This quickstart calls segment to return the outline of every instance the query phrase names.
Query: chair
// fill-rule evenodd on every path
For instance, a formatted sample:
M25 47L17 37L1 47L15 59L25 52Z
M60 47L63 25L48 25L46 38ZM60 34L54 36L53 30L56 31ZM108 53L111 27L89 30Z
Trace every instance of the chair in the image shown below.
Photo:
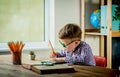
M106 58L101 56L98 56L94 55L95 63L96 61L96 66L105 67L106 67Z

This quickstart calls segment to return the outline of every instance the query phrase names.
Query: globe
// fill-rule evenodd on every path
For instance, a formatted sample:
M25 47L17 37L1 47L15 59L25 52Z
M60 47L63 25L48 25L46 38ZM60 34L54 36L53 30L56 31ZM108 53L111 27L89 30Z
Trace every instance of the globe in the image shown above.
M90 16L90 21L91 25L95 28L100 28L100 10L98 9L96 10L94 10L92 14Z

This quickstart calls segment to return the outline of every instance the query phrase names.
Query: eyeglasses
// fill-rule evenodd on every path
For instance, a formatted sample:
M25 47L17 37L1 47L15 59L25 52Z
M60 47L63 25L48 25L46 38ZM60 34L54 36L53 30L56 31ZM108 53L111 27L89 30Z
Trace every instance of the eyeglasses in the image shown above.
M66 48L66 47L75 41L77 40L74 40L69 43L65 45L64 43L59 40L59 42L62 46Z

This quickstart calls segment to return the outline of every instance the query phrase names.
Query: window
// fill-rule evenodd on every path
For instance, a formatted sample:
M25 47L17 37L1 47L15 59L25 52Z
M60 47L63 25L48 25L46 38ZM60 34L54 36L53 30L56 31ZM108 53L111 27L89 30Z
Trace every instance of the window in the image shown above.
M26 49L39 48L41 42L45 42L46 40L46 35L47 37L46 31L47 27L45 27L45 0L0 0L0 50L3 50L9 47L7 47L7 42L12 41L21 41L25 42L25 47ZM44 46L46 45L41 45Z

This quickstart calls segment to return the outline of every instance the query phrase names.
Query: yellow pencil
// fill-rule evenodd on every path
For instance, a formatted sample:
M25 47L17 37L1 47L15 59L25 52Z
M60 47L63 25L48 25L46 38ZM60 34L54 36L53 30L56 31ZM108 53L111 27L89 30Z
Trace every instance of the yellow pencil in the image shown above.
M56 54L54 49L50 40L49 39L49 43L53 53Z

